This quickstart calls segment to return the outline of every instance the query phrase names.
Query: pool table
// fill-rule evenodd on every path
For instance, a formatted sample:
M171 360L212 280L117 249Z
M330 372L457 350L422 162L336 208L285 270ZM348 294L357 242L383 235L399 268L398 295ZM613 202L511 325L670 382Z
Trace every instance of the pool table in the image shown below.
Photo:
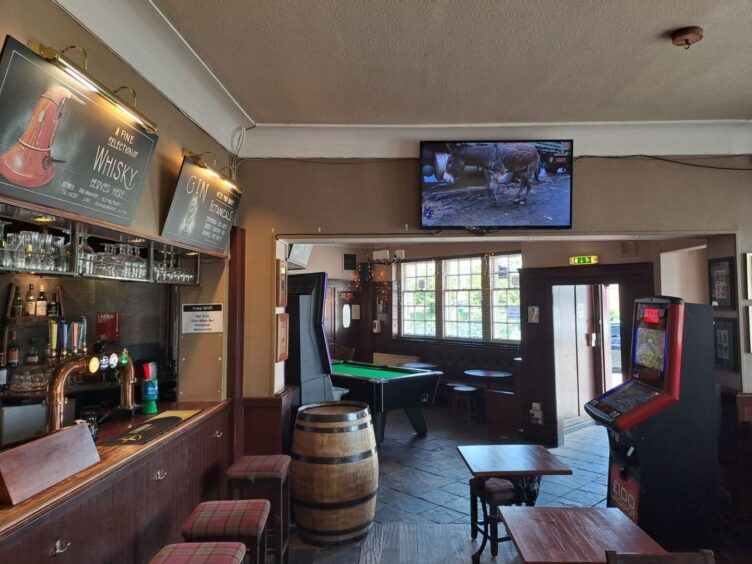
M421 405L429 403L433 397L441 372L437 371L407 368L348 361L335 361L332 364L331 378L333 385L349 389L346 399L365 402L370 406L377 444L383 441L387 412L396 409L404 410L417 434L424 435L428 432Z

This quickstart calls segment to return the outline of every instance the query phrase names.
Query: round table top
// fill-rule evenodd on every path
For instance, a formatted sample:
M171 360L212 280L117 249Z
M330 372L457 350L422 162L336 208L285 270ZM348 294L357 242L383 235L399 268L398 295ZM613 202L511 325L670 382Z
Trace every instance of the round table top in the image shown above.
M436 364L424 362L406 362L408 363L403 363L397 366L404 368L419 369L428 370L435 370L440 367Z
M507 378L512 377L512 373L507 371L493 370L474 369L464 370L464 374L467 376L482 378Z

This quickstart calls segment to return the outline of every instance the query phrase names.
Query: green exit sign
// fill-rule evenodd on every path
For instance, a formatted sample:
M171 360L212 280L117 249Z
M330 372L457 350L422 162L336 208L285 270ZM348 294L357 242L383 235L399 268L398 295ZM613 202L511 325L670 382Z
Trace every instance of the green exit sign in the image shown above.
M569 257L569 265L587 265L598 264L599 260L597 255L584 255L582 256L575 256Z

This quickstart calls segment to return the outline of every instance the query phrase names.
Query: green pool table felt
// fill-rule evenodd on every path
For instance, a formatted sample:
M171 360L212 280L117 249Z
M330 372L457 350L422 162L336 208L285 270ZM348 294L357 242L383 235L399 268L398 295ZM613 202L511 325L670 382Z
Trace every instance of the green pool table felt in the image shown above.
M404 377L407 372L391 370L387 368L375 367L371 368L357 365L350 365L342 362L332 361L332 373L337 375L350 376L357 376L378 379L387 379L397 377Z

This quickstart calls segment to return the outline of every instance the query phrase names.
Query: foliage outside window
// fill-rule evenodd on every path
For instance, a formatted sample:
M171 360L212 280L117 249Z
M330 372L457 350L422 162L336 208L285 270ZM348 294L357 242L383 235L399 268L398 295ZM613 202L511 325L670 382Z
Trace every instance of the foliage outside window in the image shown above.
M436 337L436 266L434 260L404 263L401 269L401 335L406 336Z
M521 340L520 309L519 272L521 265L521 255L517 254L499 255L491 257L489 272L490 276L492 333L492 340L508 340L517 341Z
M469 258L450 259L442 261L443 279L443 337L448 338L483 340L482 257L471 257Z
M519 342L521 338L519 271L522 265L521 253L499 254L406 262L399 265L399 335L407 337L423 337L458 340L496 342Z

